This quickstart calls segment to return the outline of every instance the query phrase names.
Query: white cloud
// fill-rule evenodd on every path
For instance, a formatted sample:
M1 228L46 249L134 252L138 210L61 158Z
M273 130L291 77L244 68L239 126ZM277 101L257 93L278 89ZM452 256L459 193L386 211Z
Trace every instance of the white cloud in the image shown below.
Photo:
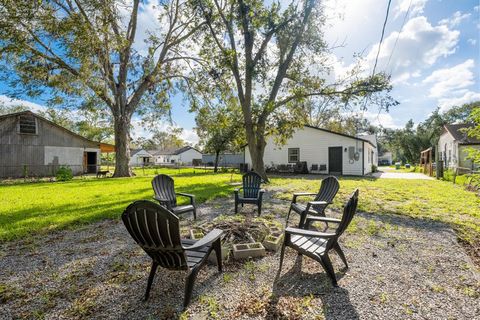
M432 84L430 91L430 97L434 98L449 97L458 92L462 93L466 91L462 91L475 83L474 72L471 70L475 68L474 59L469 59L464 62L453 67L436 70L430 75L422 81L425 84Z
M467 42L473 46L475 46L477 42L477 40L472 38L468 39Z
M464 104L467 103L480 100L480 92L468 91L462 95L462 96L450 98L447 97L439 99L439 106L441 111L446 111L450 109L451 107L455 106L459 106Z
M386 69L394 74L400 74L407 73L410 75L402 75L405 82L409 77L419 73L420 69L430 67L441 57L445 57L454 53L459 39L460 32L456 30L451 30L445 25L432 26L424 15L410 19L405 25L400 35L396 30L389 34L385 39L382 45L377 66L378 71ZM378 42L371 49L367 56L367 60L368 64L373 66L376 56L378 48ZM387 69L387 64L392 51L394 49L389 66ZM398 36L398 43L395 45Z
M402 13L406 13L410 5L410 7L409 16L415 16L423 13L427 0L401 0L399 4L394 8L395 16L395 18L398 18Z
M132 128L130 132L132 139L137 139L141 137L146 138L151 138L153 134L150 130L143 125L140 118L134 118L131 122ZM199 138L196 133L194 129L183 128L183 130L180 136L183 140L191 144L195 144L199 142ZM156 125L156 129L162 131L168 131L172 128L171 124L167 121L163 121ZM178 128L180 126L173 125L174 128Z
M194 129L184 129L181 135L181 138L185 141L194 145L199 142L199 138Z
M34 112L45 111L47 108L45 106L25 100L11 98L5 95L0 95L0 104L2 104L6 106L24 106L28 108L30 110Z
M399 128L402 126L396 124L391 114L387 113L380 113L376 112L366 111L363 115L366 119L370 121L373 125L377 126L381 126L385 128L389 128L394 129Z
M452 16L453 17L449 18L443 19L439 21L439 24L442 24L447 25L452 28L457 26L464 20L468 19L471 15L470 13L466 13L462 14L460 11L456 11Z

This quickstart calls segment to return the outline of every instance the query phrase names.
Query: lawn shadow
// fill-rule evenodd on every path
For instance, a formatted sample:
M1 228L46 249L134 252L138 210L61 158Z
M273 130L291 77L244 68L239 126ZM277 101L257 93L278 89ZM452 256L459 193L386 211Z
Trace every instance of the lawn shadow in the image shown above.
M309 258L297 255L294 265L287 271L281 274L280 270L277 272L272 289L272 294L267 307L267 314L266 319L277 319L285 317L279 309L279 302L282 297L292 297L303 298L310 295L321 299L325 319L359 319L359 315L350 300L348 290L341 287L332 287L330 280L325 272L313 273L302 272L302 260ZM335 273L338 281L345 275L345 268Z

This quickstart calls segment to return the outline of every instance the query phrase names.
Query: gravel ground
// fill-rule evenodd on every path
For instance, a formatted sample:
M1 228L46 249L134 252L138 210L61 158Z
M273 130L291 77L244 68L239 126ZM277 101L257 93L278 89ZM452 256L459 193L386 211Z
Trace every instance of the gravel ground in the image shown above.
M223 274L218 273L215 265L208 265L199 273L190 306L184 313L180 313L183 299L184 273L158 269L149 300L142 302L150 263L147 257L128 235L120 221L106 221L71 230L67 230L25 240L3 244L0 253L0 319L32 318L59 319L210 319L480 319L480 274L457 241L454 233L446 224L405 217L358 213L349 231L340 239L351 268L345 271L340 259L333 253L331 257L339 279L339 287L333 288L319 264L308 258L299 258L293 250L287 249L283 271L277 276L279 254L269 253L265 258L240 262L228 261ZM231 199L220 199L200 206L199 223L221 214L233 214L233 203ZM280 221L287 210L288 202L266 197L263 212L274 214ZM185 227L192 223L189 216L181 222ZM251 215L252 207L246 206L242 211ZM337 212L329 212L333 216L338 216Z

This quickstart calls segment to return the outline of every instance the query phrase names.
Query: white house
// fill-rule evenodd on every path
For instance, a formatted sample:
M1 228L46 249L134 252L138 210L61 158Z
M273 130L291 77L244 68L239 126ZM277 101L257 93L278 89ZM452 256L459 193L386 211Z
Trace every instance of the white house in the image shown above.
M309 171L313 165L319 168L319 173L329 174L350 175L354 175L361 176L372 172L372 166L378 164L378 156L376 144L376 139L374 136L356 137L310 126L304 126L304 128L297 130L284 146L275 145L273 137L269 137L265 148L264 161L266 166L275 166L285 164L293 164L300 161L306 161ZM252 163L248 147L245 147L245 161L251 169Z
M382 154L378 156L378 162L382 165L391 165L393 162L393 156L392 152L387 151Z
M192 165L195 159L200 163L202 159L202 153L196 149L190 146L186 146L181 148L164 150L156 150L148 151L153 155L155 164L171 164Z
M152 154L148 151L143 149L134 149L136 150L131 150L130 155L129 167L130 166L135 166L133 167L141 166L150 165L154 163L154 158Z
M472 148L480 150L480 140L468 136L463 130L472 126L469 124L453 124L449 125L445 125L442 133L439 139L438 146L438 154L439 160L443 160L446 168L462 167L464 168L475 169L475 164L469 159L467 159L468 155L467 149Z

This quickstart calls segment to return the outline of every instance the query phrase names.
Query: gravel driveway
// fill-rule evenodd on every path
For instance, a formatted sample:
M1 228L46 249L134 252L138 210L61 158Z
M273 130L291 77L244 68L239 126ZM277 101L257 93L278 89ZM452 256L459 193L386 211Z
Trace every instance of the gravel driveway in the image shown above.
M406 217L359 213L349 231L340 239L351 268L346 271L337 255L331 254L339 279L339 288L332 288L320 265L309 258L300 259L292 250L287 249L283 270L278 277L278 254L271 253L259 260L226 263L223 275L218 273L215 265L208 265L200 272L195 285L191 306L183 313L179 313L183 299L184 273L158 270L148 302L142 301L148 274L149 260L128 235L120 221L111 220L89 225L75 230L67 230L25 240L3 244L0 254L0 319L30 318L55 319L192 319L480 319L480 296L479 273L456 240L454 232L446 225L428 220L414 219ZM233 214L233 204L230 198L201 205L199 221L221 214ZM263 212L273 214L281 221L289 203L267 197ZM242 211L249 215L252 207L246 206ZM186 217L182 222L185 227L192 221ZM334 216L339 213L329 212Z

